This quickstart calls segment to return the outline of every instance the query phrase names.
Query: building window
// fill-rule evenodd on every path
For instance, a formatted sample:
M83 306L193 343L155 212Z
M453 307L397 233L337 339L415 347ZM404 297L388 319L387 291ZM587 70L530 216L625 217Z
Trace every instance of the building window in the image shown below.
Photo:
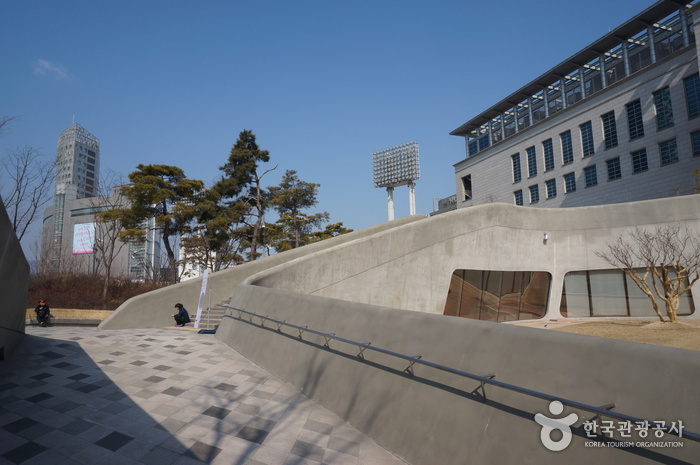
M648 166L646 149L642 149L631 153L633 169L634 174L646 171L648 170Z
M688 113L688 118L691 119L700 116L700 75L696 74L684 79L684 83Z
M528 176L533 177L537 175L536 155L535 146L526 149L527 154L528 170Z
M616 125L614 110L601 116L603 127L605 149L609 149L617 146L618 144Z
M583 158L594 154L594 144L592 130L592 124L590 121L580 125L581 136L582 142L582 148Z
M521 154L517 153L511 156L512 160L513 178L513 182L516 183L521 181L521 172L520 155Z
M667 87L653 93L654 102L656 113L657 129L660 130L673 126L673 116L670 92L669 88Z
M514 201L515 205L522 206L523 206L523 194L522 190L518 190L514 192Z
M531 185L533 186L529 186L530 199L530 203L535 203L539 202L539 192L538 185Z
M692 149L693 156L697 156L700 155L700 131L696 131L696 132L691 133L691 137Z
M551 276L548 272L479 270L456 269L451 277L444 310L444 315L492 321L526 320L544 317L551 283Z
M472 199L472 184L471 175L466 175L468 176L462 177L462 181L464 192L464 201Z
M565 191L566 193L570 193L575 191L576 189L576 184L575 173L571 172L573 173L568 173L564 175Z
M571 131L567 131L560 134L562 153L562 163L565 165L573 162L573 151L572 144Z
M584 168L584 172L585 182L586 187L591 187L597 185L597 174L596 167L597 166L594 165Z
M616 316L653 317L655 314L648 298L625 272L621 270L592 270L588 271L576 271L570 272L565 275L560 309L562 316L570 318L596 316ZM693 296L688 292L681 297L679 302L678 315L692 315L695 311ZM653 287L651 274L646 279L648 286ZM640 276L644 276L644 270L635 269Z
M640 100L637 100L626 105L630 140L635 140L644 136L644 130Z
M667 141L666 141L659 144L661 164L663 166L673 163L678 161L678 157L676 139L672 139Z
M556 197L557 193L556 188L556 181L555 179L545 180L547 198L551 198Z
M619 157L617 157L606 161L608 177L608 181L610 181L621 178L621 168L620 161Z
M553 143L551 138L543 142L544 159L545 171L548 171L554 169L554 162Z

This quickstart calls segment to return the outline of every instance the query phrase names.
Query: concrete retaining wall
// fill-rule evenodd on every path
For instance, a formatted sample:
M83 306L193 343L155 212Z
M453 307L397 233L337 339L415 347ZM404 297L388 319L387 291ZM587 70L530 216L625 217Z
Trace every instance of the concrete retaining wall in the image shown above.
M174 311L173 306L180 301L188 310L193 321L195 315L202 285L202 278L196 278L131 298L125 302L99 325L99 329L153 328L173 325L173 320L170 316ZM423 216L415 215L350 233L282 253L213 273L209 276L204 308L228 301L232 296L237 285L242 281L252 275L306 255L364 238L385 230L422 220Z
M403 373L407 362L366 350L364 362L356 357L360 349L338 342L330 342L330 350L323 347L324 338L305 333L300 341L296 330L277 331L275 324L262 328L258 323L226 316L216 336L254 362L287 381L376 440L381 445L414 465L506 463L540 464L547 463L587 464L592 463L642 464L647 463L695 463L700 455L700 444L686 440L682 448L626 449L585 447L585 434L580 425L593 414L566 407L560 416L549 413L547 401L489 386L485 387L486 401L479 393L479 383L428 367L414 366L415 377ZM424 360L480 375L495 374L497 380L595 406L616 403L614 411L651 420L682 421L687 431L700 432L700 412L697 408L697 386L700 381L700 353L691 351L388 308L241 284L230 304L291 323L412 356L422 355ZM540 441L541 426L534 421L535 413L560 418L573 412L579 415L572 444L560 453L547 450Z
M0 199L0 332L0 359L8 355L24 335L25 327L25 313L30 269L6 211L1 198Z
M594 254L598 250L602 250L620 234L627 234L637 226L651 227L678 223L700 232L700 194L642 202L564 209L538 209L502 204L490 204L461 209L381 232L351 243L309 254L256 275L249 283L272 288L357 302L436 314L443 314L451 276L455 269L476 269L510 271L545 271L552 275L546 318L562 318L559 310L564 276L570 271L608 269L612 267ZM696 283L693 294L700 295L700 283Z

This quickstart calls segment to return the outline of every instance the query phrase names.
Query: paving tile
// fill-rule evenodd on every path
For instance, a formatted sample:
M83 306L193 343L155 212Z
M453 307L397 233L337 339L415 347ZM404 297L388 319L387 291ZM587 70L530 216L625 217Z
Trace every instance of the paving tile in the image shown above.
M91 465L98 464L121 465L227 465L233 463L244 465L329 464L378 465L403 463L336 416L304 396L291 386L254 365L212 336L171 329L99 331L94 328L31 328L10 359L0 365L0 464L45 465ZM49 356L36 356L39 347Z
M293 446L290 452L292 454L305 459L313 460L318 462L322 462L325 452L323 448L313 444L299 440L297 440Z
M47 448L37 443L31 441L6 452L1 455L4 458L16 464L21 464L35 456L38 455L47 450Z

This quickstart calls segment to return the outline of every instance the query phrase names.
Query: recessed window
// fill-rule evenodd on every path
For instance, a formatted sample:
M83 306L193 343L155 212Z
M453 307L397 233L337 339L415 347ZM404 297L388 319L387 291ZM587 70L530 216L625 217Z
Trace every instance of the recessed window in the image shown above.
M584 168L584 173L585 183L586 187L591 187L597 185L597 174L596 167L597 166L594 165Z
M548 272L517 271L476 270L458 269L452 274L443 315L493 321L523 320L544 317L551 281L551 276Z
M582 142L582 151L583 157L591 156L595 153L593 137L592 130L592 124L590 121L580 125L581 136Z
M692 119L700 116L700 77L697 73L684 79L684 84L688 113L688 118Z
M630 140L635 140L644 136L644 130L640 100L637 100L626 105L628 124Z
M672 139L667 141L666 141L659 144L661 164L663 166L673 163L678 162L678 157L676 139Z
M670 92L668 87L665 88L653 93L654 102L656 113L657 129L662 130L674 125L672 106Z
M552 139L549 139L543 142L544 161L545 171L549 171L554 169L554 161L553 144Z
M462 177L462 181L464 193L464 201L472 199L472 184L471 175L467 175L467 176Z
M618 144L615 116L614 111L612 111L601 116L603 126L604 142L606 149L612 148L617 146Z
M530 203L538 203L539 201L539 190L538 185L531 185L533 186L529 186L530 199Z
M552 198L556 197L557 193L556 185L556 181L555 179L545 180L545 182L547 198Z
M568 193L574 192L576 189L576 184L575 173L571 172L573 173L568 173L564 175L565 192Z
M515 205L523 206L523 194L522 190L518 190L514 192L514 201Z
M560 310L563 317L615 316L650 317L656 316L647 295L643 293L630 277L620 270L592 270L588 271L575 271L565 274ZM689 292L680 297L678 315L692 315L695 311L693 296ZM650 274L646 279L648 286L653 287ZM640 276L644 276L644 270L638 269L636 271Z
M561 143L562 151L562 163L565 165L573 162L573 152L571 135L571 131L567 131L560 134Z
M521 170L520 155L521 154L517 153L513 155L512 156L512 162L513 178L513 182L516 183L521 181Z
M641 149L631 153L633 172L635 174L642 172L648 171L648 165L646 149Z
M617 157L606 161L608 177L608 181L610 181L621 178L621 168L620 161L619 157Z
M528 176L533 177L537 175L536 153L534 145L533 147L526 148L528 167Z
M696 131L696 132L691 133L691 140L692 146L693 156L699 156L700 154L700 131Z

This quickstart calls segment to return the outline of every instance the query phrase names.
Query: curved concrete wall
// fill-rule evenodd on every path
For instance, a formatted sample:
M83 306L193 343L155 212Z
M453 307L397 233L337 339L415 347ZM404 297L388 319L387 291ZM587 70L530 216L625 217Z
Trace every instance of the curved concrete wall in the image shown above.
M593 414L567 407L561 415L551 415L548 401L487 385L484 400L477 382L428 367L414 365L415 377L404 374L408 362L368 350L364 352L365 361L358 359L359 348L331 340L329 349L324 348L325 338L306 332L299 338L297 329L283 329L280 333L272 322L261 328L258 318L237 318L235 313L223 319L216 336L246 357L293 385L413 465L456 464L568 463L573 464L607 463L626 464L669 463L695 463L700 455L700 443L685 440L683 448L627 449L585 447L586 437L581 425ZM231 305L294 324L407 355L482 376L494 374L496 380L594 406L616 403L613 411L649 420L682 421L687 431L700 432L700 412L697 408L697 386L700 381L700 353L696 352L504 324L388 308L241 284L233 297ZM562 452L548 451L540 441L541 426L533 420L536 413L558 418L576 412L573 442ZM667 435L662 441L677 441Z
M457 269L479 269L509 271L545 271L552 275L546 318L562 318L559 311L564 276L569 271L605 269L611 266L595 255L595 250L602 250L618 235L631 231L637 226L651 226L678 223L700 232L700 195L687 196L631 203L566 209L538 209L501 204L491 204L461 209L371 235L355 242L316 252L253 276L248 282L261 286L338 299L442 315L452 272ZM700 282L693 289L695 295L700 295Z
M4 204L0 197L0 316L0 359L10 353L23 336L25 329L25 319L27 295L30 269L6 211Z
M123 303L120 307L101 323L98 328L107 329L150 328L169 326L173 324L172 314L174 304L181 301L194 319L202 284L202 278L196 278L131 298ZM391 222L385 223L312 244L214 273L209 276L205 306L218 304L229 300L240 282L254 274L309 254L361 239L379 232L421 220L423 216L416 215Z

